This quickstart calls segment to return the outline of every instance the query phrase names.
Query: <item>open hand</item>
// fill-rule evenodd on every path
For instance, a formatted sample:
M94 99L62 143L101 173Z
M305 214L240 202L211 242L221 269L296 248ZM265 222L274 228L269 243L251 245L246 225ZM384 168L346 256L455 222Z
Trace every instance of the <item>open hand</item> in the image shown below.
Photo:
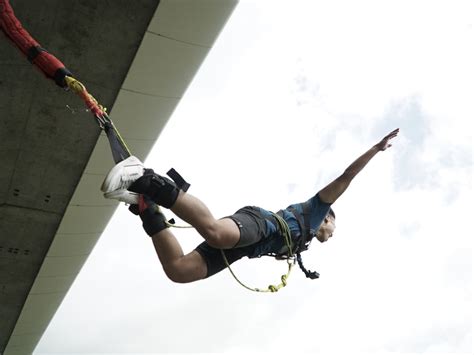
M384 151L388 148L392 146L392 145L390 142L390 140L394 138L398 135L399 131L399 128L397 128L384 137L380 142L375 145L376 148L380 151Z

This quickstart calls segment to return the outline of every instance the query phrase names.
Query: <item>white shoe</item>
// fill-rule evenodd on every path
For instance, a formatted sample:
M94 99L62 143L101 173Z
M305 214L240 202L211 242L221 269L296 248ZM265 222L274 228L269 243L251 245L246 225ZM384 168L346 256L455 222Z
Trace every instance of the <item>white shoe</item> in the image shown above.
M130 191L128 191L128 187L135 181L143 175L145 167L141 161L134 156L131 156L114 166L107 175L102 184L101 189L104 193L104 198L114 199L130 204L134 204L138 203L138 194Z
M139 198L139 194L134 192L129 191L125 189L119 189L121 190L111 191L113 192L104 193L104 197L108 199L114 199L125 203L129 205L138 204Z

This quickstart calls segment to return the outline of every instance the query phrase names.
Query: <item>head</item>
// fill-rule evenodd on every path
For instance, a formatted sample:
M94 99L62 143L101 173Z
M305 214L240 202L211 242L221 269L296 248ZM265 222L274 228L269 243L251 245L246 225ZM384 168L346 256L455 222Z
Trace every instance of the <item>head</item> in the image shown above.
M321 224L319 228L316 233L316 237L321 243L325 242L330 239L333 235L335 228L335 214L333 210L331 208Z

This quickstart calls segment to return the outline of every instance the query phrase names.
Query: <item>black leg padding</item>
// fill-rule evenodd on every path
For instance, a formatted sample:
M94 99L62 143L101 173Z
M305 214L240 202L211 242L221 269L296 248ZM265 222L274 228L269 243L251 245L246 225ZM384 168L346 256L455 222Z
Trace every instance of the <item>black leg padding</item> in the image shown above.
M159 211L156 205L149 208L140 213L140 217L143 223L143 228L148 235L152 236L168 227L165 216Z
M170 179L156 174L151 170L147 170L144 175L134 182L129 188L130 191L149 196L157 204L166 208L171 208L174 204L179 194L179 189L175 183Z

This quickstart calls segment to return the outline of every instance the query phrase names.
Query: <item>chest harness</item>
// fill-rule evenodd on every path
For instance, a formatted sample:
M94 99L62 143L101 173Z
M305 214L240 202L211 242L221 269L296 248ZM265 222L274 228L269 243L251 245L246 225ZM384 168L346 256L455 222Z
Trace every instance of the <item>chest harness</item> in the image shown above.
M296 235L292 234L288 225L283 216L283 209L269 217L271 222L276 222L279 234L285 239L286 251L279 253L265 253L256 257L267 256L271 256L278 260L286 260L288 264L288 272L281 276L281 283L277 285L270 285L265 289L256 288L250 287L243 283L239 279L233 271L222 249L221 254L226 265L232 275L240 285L249 290L257 292L276 292L287 285L287 280L292 268L296 261L307 278L316 279L321 275L317 272L308 270L304 267L301 255L301 252L307 250L312 240L315 236L310 227L310 208L308 204L303 204L303 209L302 213L291 207L287 209L294 215L300 228L301 234Z
M300 268L303 272L307 278L314 279L319 278L320 274L317 272L308 270L304 267L301 255L302 252L308 249L311 242L315 235L311 230L310 225L310 208L308 204L304 203L302 214L294 208L289 206L288 211L294 215L297 221L301 234L291 238L297 241L294 247L294 251L296 255L296 260ZM287 253L280 255L274 255L274 257L278 259L285 258L289 257ZM282 217L284 212L281 210L276 213Z

